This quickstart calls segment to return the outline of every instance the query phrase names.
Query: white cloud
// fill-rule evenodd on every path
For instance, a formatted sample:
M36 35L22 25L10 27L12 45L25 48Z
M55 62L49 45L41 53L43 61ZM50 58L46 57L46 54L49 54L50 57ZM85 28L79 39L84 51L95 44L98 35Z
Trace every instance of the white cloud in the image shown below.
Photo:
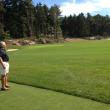
M67 15L67 16L71 14L74 15L72 14L76 14L76 15L82 12L85 13L89 13L87 12L92 13L98 11L100 11L104 9L110 9L110 0L85 0L85 2L77 3L76 0L74 0L70 2L66 2L62 3L61 7L60 8L62 12L62 15Z

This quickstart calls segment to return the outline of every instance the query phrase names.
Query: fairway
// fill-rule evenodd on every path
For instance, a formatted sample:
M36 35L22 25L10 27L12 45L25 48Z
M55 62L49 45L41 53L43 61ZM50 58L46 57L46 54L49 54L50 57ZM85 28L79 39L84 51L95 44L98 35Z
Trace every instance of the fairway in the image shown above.
M28 46L20 48L18 51L10 52L9 51L11 67L10 74L10 81L13 82L24 85L29 86L46 89L47 90L56 91L60 93L62 93L66 95L71 95L68 97L72 97L76 96L80 97L89 103L89 101L94 100L101 104L101 103L105 103L110 104L110 85L109 87L110 81L110 41L102 40L100 41L77 41L70 43L59 44L45 45L40 45L41 48L39 48L39 45L33 46ZM81 110L78 108L74 109L77 110ZM76 99L72 102L75 103ZM14 89L14 86L11 88ZM62 110L64 109L59 108ZM102 108L101 108L101 109L106 110ZM108 106L110 105L105 105Z

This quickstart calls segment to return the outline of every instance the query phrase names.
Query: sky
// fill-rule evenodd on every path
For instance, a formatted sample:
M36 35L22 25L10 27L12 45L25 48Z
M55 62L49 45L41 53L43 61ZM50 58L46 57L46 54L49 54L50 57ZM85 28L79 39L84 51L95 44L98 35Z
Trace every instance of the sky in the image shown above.
M104 15L109 15L110 17L110 0L33 0L34 5L35 4L41 2L43 4L45 4L50 7L51 6L55 4L59 5L60 7L61 13L62 11L62 16L67 16L75 14L78 15L79 13L83 13L85 14L89 13L93 15L100 14L106 16Z

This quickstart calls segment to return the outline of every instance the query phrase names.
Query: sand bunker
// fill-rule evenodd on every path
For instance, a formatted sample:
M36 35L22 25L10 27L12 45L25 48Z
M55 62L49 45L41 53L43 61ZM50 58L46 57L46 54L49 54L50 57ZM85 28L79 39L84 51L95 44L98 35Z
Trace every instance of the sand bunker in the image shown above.
M9 49L6 51L17 51L19 49Z

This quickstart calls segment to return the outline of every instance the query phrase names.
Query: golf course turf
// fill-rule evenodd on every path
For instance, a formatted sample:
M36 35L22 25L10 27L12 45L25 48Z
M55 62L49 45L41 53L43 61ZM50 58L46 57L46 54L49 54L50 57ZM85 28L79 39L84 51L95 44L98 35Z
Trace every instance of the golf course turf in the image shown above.
M11 89L8 91L2 92L4 91L0 91L0 110L110 110L110 106L102 103L97 102L90 100L77 97L73 96L71 96L56 92L43 89L36 88L28 86L20 85L11 83Z
M57 91L56 93L60 92L64 95L71 95L68 97L73 97L77 96L82 99L88 102L89 104L94 99L93 103L97 103L101 102L99 103L108 107L108 108L99 107L98 109L101 110L105 110L110 109L109 107L110 101L110 52L110 41L105 40L101 40L99 41L76 41L71 43L57 44L40 45L28 46L20 48L20 50L12 52L9 52L10 58L10 81L16 83L21 84L27 86L32 86L37 88L35 89L42 88L47 90ZM81 106L77 105L79 107L74 110L78 110L82 109L83 110ZM90 110L94 110L97 108L97 104L96 104L95 108L88 109ZM64 108L58 110L67 110L64 106ZM77 103L82 105L83 101ZM76 99L72 102L75 103L77 102ZM33 101L35 97L32 96ZM66 104L65 103L61 102L66 106ZM37 89L35 93L37 94ZM11 88L14 89L14 86ZM40 98L40 93L39 96ZM70 104L72 103L71 101ZM82 106L85 107L87 106Z

